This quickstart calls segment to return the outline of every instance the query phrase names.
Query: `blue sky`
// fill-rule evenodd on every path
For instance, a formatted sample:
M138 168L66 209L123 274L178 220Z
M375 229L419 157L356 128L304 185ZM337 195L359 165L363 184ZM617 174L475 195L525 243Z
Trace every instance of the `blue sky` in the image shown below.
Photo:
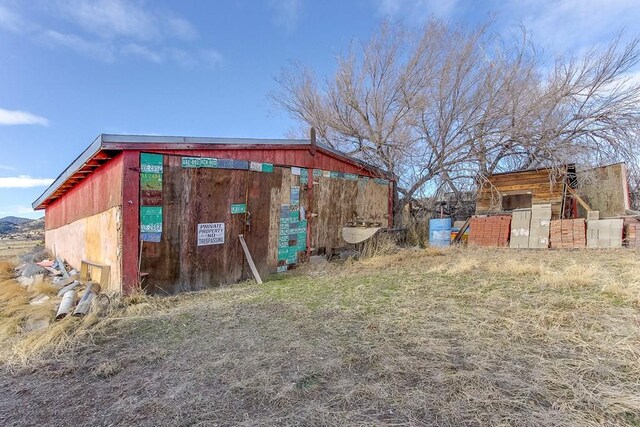
M367 39L385 17L417 26L434 16L456 23L475 25L492 19L494 31L514 31L521 23L531 31L534 39L549 55L585 52L589 47L607 44L621 29L632 35L640 29L640 9L636 0L477 1L467 0L375 0L329 1L293 0L166 1L160 0L34 0L30 1L0 0L0 217L11 215L38 217L43 212L32 212L30 205L48 185L99 133L113 133L245 137L282 137L296 125L288 116L272 107L266 94L275 87L273 78L289 61L300 61L314 68L319 75L332 73L337 53L345 50L352 38Z

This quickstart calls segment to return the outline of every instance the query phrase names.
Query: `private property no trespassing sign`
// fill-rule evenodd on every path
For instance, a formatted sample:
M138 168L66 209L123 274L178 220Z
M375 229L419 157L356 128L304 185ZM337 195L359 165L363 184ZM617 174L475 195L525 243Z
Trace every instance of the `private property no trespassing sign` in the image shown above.
M224 244L225 238L225 223L204 223L202 224L198 224L197 237L197 246L215 245L220 244Z

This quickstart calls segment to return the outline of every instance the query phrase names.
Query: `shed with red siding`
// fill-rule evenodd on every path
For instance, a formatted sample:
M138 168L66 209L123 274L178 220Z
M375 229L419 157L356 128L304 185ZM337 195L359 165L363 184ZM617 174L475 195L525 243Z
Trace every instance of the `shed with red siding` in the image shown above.
M141 284L151 292L173 293L241 280L251 275L237 236L243 234L260 273L265 274L290 269L314 252L321 252L345 245L338 234L344 223L358 218L391 226L393 177L381 170L312 140L212 138L116 135L103 134L98 137L55 181L33 204L34 209L45 209L45 245L78 269L83 258L111 266L109 291L128 293Z

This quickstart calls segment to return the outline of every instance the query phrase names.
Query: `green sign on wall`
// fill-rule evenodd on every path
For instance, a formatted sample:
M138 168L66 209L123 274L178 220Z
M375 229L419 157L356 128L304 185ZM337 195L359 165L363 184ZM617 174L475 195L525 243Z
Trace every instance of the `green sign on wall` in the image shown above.
M158 206L140 206L140 232L162 232L162 207Z
M232 204L231 207L231 213L234 214L239 214L246 213L246 204Z
M140 158L140 169L142 173L163 173L163 155L159 154L141 153Z

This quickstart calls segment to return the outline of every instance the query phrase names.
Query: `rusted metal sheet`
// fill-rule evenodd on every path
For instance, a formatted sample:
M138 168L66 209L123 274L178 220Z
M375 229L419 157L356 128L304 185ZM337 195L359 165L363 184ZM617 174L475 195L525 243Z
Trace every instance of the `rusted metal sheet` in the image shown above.
M45 229L50 230L89 216L97 214L116 206L120 206L122 202L123 160L124 156L120 154L115 157L91 174L87 174L86 178L77 184L65 194L64 199L58 199L45 209Z

